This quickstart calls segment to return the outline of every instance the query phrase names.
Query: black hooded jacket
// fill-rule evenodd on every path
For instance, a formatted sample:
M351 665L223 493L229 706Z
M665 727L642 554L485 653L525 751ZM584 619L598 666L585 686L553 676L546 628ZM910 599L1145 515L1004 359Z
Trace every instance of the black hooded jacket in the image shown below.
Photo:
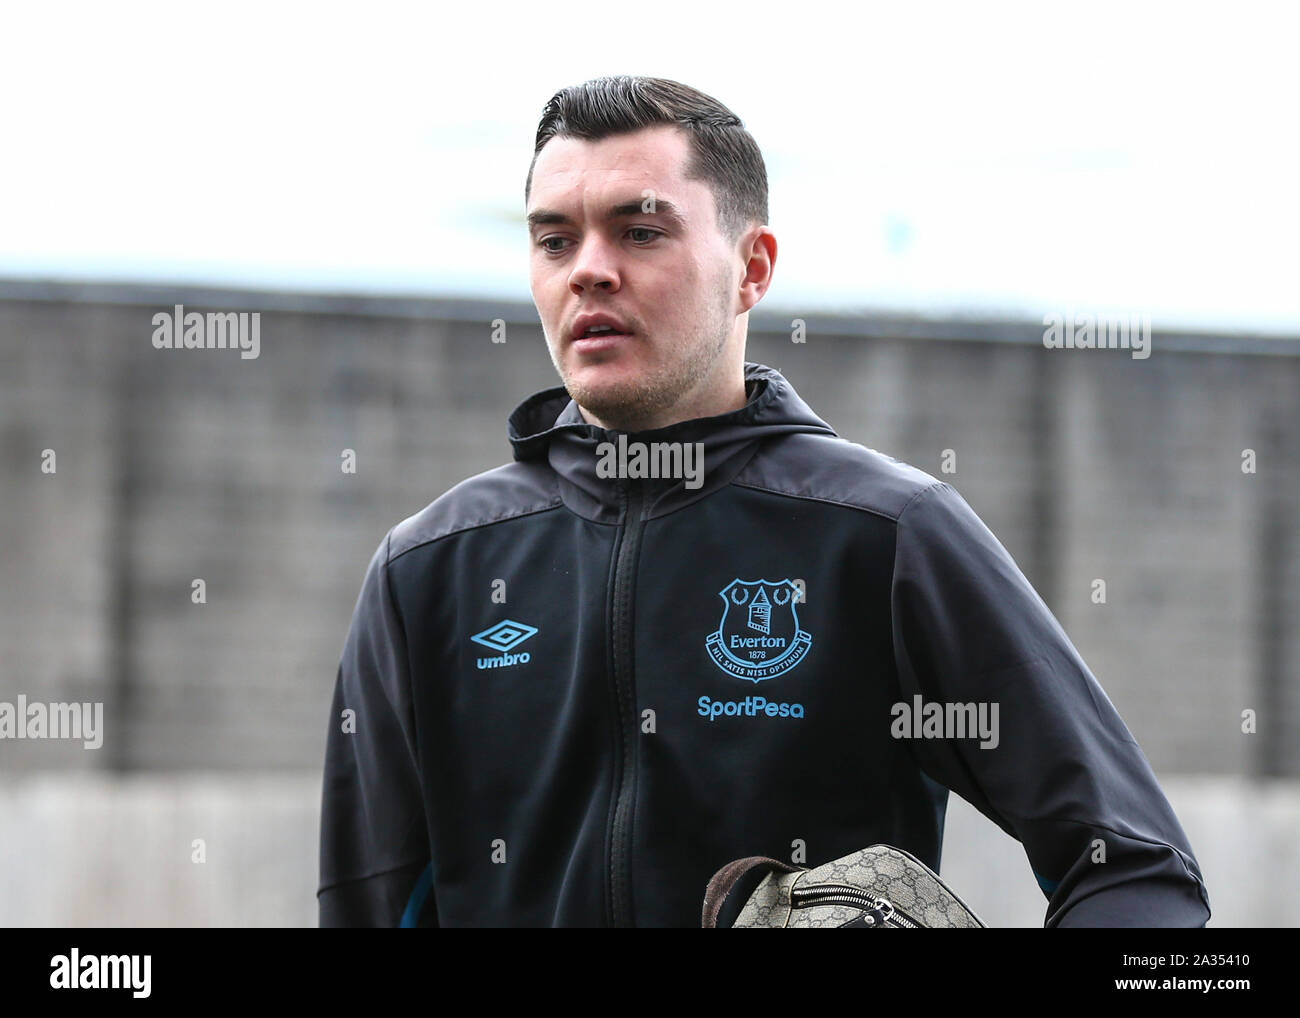
M649 450L703 448L701 474L652 478L626 455L608 477L620 434L586 424L562 387L525 400L508 420L515 461L466 480L387 533L369 565L342 654L329 723L322 801L319 904L321 926L698 926L707 878L729 860L759 854L819 864L879 842L906 849L937 871L949 788L1022 843L1047 898L1045 926L1201 926L1209 916L1208 896L1189 844L1143 753L1060 626L1000 544L950 484L836 435L774 369L746 363L747 405L734 412L622 437Z

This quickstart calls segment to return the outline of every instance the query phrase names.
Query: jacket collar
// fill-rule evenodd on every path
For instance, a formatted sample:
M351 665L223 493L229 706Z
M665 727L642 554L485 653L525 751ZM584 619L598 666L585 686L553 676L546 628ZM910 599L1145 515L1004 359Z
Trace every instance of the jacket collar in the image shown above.
M516 461L547 461L559 478L561 496L571 509L584 517L601 522L620 521L631 485L640 485L645 497L645 519L661 516L681 508L725 486L743 469L765 440L784 434L810 432L835 436L835 431L815 414L778 370L747 361L743 369L748 397L745 407L725 414L680 422L664 428L631 433L604 429L586 422L563 386L544 390L523 401L508 418L508 434ZM618 452L632 449L635 442L657 449L656 443L675 443L702 451L702 467L694 475L702 484L686 477L634 479L607 475L610 464L629 464L630 460Z

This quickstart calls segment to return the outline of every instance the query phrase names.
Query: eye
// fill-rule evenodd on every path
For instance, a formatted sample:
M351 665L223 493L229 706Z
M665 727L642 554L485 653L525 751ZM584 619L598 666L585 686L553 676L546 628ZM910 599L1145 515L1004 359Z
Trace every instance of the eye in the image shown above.
M647 246L663 235L662 231L642 226L632 226L624 234L630 237L634 234L646 235L644 239L639 240L633 237L633 242L641 246ZM548 253L553 254L563 253L564 246L548 246L557 241L561 245L565 244L566 238L557 236L547 236L537 241L537 246Z

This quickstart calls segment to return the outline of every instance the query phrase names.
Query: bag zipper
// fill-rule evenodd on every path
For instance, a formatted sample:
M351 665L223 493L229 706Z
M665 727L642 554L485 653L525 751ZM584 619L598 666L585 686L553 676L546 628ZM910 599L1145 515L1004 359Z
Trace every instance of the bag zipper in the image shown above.
M822 884L803 888L794 888L791 892L791 907L800 909L823 905L843 905L861 910L867 926L890 926L900 928L924 928L918 921L895 907L888 899L849 885L837 884Z

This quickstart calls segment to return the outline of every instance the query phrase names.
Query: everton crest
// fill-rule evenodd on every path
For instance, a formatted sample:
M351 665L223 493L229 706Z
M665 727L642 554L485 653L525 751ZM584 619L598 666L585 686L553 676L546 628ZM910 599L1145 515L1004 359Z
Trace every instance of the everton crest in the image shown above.
M706 647L710 657L718 667L727 673L756 683L786 673L801 661L811 647L811 636L800 628L795 605L801 600L800 589L789 579L777 581L742 581L736 578L719 593L724 603L719 628L707 637Z

